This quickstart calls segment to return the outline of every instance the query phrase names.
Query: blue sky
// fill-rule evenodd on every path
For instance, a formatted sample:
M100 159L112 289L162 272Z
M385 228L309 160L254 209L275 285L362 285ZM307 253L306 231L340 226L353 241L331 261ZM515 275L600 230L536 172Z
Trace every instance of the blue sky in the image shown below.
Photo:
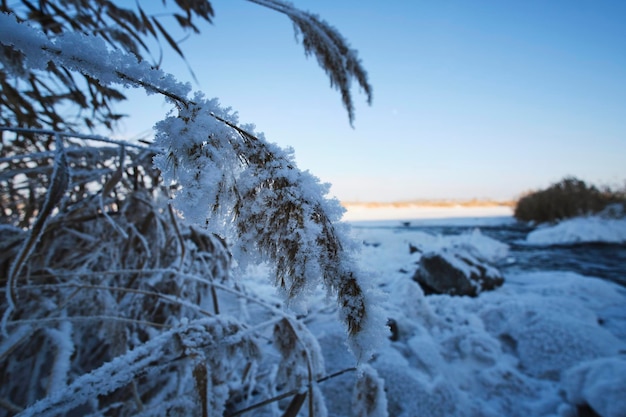
M295 6L316 13L337 28L358 51L374 89L373 106L367 106L365 96L355 88L356 118L352 129L339 96L313 58L305 58L302 47L295 41L292 25L286 17L246 1L214 0L215 24L202 26L202 34L185 40L182 47L199 81L194 88L238 111L241 122L254 123L269 141L294 148L298 166L333 184L331 193L344 201L388 201L451 198L514 198L524 191L544 187L569 174L600 185L624 185L626 175L626 1L415 1L295 0ZM147 129L168 110L156 98L133 93L129 105L121 109L133 117L125 122L123 134L131 136ZM163 68L183 80L192 80L183 62L167 53Z

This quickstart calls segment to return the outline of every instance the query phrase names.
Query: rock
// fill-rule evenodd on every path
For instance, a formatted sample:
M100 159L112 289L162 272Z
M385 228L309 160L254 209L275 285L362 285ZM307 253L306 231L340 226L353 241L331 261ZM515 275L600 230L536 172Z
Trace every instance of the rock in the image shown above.
M580 417L603 417L598 414L587 404L582 404L584 405L578 405L576 409L577 409L577 416Z
M414 244L409 243L409 254L419 253L423 253L422 252L418 247L413 245Z
M389 318L387 322L387 326L390 330L389 340L393 341L398 341L399 339L399 331L397 323L393 318Z
M370 246L376 248L380 246L382 244L379 242L369 242L364 240L363 243L364 246L368 247Z
M422 255L419 263L419 267L412 278L421 286L426 295L433 294L445 294L461 296L465 295L474 297L483 291L495 289L503 284L504 279L499 271L488 263L479 260L470 254L459 251L444 251L440 252L429 252Z

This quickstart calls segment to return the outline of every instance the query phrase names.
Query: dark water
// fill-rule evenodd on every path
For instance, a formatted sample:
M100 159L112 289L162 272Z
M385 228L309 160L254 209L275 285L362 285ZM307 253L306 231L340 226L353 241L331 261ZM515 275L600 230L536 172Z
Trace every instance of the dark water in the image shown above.
M583 275L603 278L626 286L626 244L604 244L600 243L550 246L531 246L523 243L528 233L534 229L524 224L516 223L511 221L504 224L486 221L481 224L464 224L456 220L446 224L442 221L431 224L419 221L407 223L388 221L388 226L402 230L417 230L436 235L456 235L470 232L478 228L482 234L509 245L509 259L496 266L505 274L508 272L557 270L575 272Z

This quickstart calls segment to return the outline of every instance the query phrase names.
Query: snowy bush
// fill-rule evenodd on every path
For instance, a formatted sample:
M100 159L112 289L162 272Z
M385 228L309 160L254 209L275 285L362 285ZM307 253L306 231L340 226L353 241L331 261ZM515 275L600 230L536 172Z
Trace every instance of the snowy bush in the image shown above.
M110 50L100 38L76 33L43 33L5 13L0 16L3 72L24 82L25 71L46 71L52 66L81 74L104 87L141 88L168 98L175 111L156 125L156 141L147 147L88 135L31 128L3 127L0 184L1 198L0 271L5 290L0 301L1 326L0 353L0 415L238 415L246 411L296 416L301 409L322 416L327 414L318 381L327 378L318 342L293 314L247 290L236 277L248 266L268 262L286 304L298 304L320 283L337 298L338 311L357 359L366 360L384 330L384 319L374 310L369 288L352 259L353 246L339 221L343 211L336 200L326 198L328 187L296 167L291 153L266 141L249 126L240 126L235 113L198 93L189 97L189 86L119 50ZM257 2L289 16L302 34L306 51L315 55L339 89L351 119L352 106L347 88L352 77L369 89L356 57L335 30L314 16L277 1ZM357 380L354 406L372 415L384 415L382 383L373 369L365 368Z

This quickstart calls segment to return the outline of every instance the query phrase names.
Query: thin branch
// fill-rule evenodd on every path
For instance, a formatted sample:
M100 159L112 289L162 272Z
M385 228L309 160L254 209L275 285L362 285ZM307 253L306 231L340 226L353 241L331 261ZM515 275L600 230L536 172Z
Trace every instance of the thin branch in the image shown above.
M0 407L1 407L7 410L11 413L16 413L14 414L20 413L24 409L20 407L11 402L10 400L6 399L0 398Z
M162 274L167 273L186 279L203 283L245 299L261 306L282 317L288 317L287 313L280 309L251 295L241 291L216 282L213 282L207 279L197 275L185 273L173 268L156 268L154 269L124 269L109 271L100 271L91 273L79 272L72 272L48 274L39 274L30 276L31 280L38 278L54 277L90 276L132 274L154 274L158 273ZM38 287L41 288L53 288L57 285L63 284L46 284ZM29 286L24 286L20 288L29 288ZM0 288L0 293L2 292L2 288Z
M148 147L124 141L116 140L97 135L91 135L65 131L59 131L43 129L25 128L6 126L0 126L0 131L12 131L20 133L29 133L54 136L55 135L59 135L63 137L69 137L86 140L91 140L106 143L117 144L115 145L123 146L145 150L152 150L153 148Z
M172 329L171 325L162 324L143 320L132 319L124 317L100 315L96 315L94 316L81 316L59 317L48 317L29 319L25 319L11 320L7 322L7 325L14 325L27 324L32 325L35 327L43 327L45 324L54 323L67 320L72 322L99 321L113 321L132 324L137 324L150 326L165 329Z
M185 300L173 298L168 295L156 292L139 289L112 286L96 285L73 283L64 283L62 284L30 285L20 287L19 290L25 291L35 289L47 289L56 290L60 288L73 288L82 289L101 290L134 294L156 297L169 303L183 306L191 308L206 316L213 317L213 314L201 308L197 305L186 301ZM58 275L50 275L54 277Z
M235 417L241 415L245 413L272 403L295 395L300 393L300 389L295 389L265 400L240 410L238 410L230 414L226 415L226 417ZM320 383L342 375L348 372L352 372L357 370L356 366L338 371L334 373L320 378L315 381L316 383Z

